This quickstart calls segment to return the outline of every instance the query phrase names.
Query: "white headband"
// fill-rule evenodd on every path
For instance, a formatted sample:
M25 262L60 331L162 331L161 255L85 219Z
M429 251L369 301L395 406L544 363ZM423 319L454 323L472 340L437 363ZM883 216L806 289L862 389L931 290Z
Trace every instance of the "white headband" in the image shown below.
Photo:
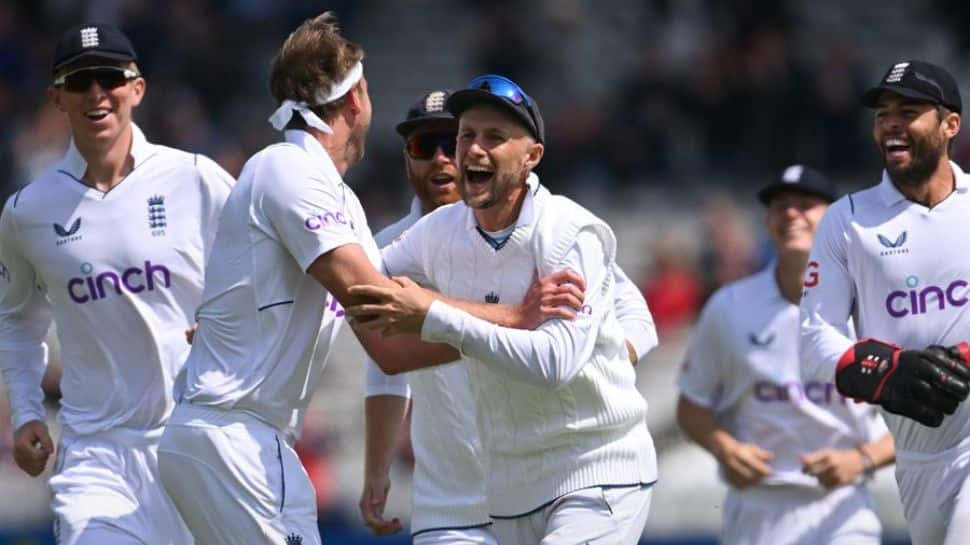
M282 131L290 121L294 112L298 112L308 125L328 134L333 134L332 128L311 110L306 102L286 99L268 119L271 125L277 130ZM323 105L334 101L344 96L359 82L363 74L362 62L358 62L351 69L343 80L333 86L328 94L324 95L318 90L315 97L316 105Z

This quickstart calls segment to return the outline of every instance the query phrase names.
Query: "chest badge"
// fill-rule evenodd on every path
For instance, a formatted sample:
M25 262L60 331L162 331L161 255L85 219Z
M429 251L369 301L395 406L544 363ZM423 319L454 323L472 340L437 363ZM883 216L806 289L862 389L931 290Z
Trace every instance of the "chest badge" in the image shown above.
M907 231L903 231L893 240L891 240L885 236L877 233L877 237L880 243L885 249L880 252L880 256L885 256L899 254L909 253L909 249L904 247L907 240Z
M752 332L753 333L749 333L749 341L752 346L759 347L766 347L772 344L776 337L774 333L771 333L763 337L759 337L757 334Z
M67 228L55 222L53 224L53 229L58 238L56 242L57 245L61 245L73 241L80 240L82 235L78 234L82 222L80 217L79 217Z
M165 229L167 226L167 221L165 205L165 197L156 194L148 199L148 222L152 236L161 236L165 235Z

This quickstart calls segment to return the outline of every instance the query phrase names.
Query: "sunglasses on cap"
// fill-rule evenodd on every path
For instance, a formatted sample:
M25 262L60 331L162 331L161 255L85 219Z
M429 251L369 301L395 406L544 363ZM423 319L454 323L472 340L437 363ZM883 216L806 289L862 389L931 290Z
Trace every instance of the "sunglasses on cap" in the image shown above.
M80 93L87 91L95 80L101 88L109 90L117 88L138 77L138 73L131 69L115 66L93 66L91 67L84 67L61 75L54 79L53 86L62 87L69 92Z
M455 156L456 142L457 137L456 132L426 132L414 135L408 138L406 142L406 147L407 153L412 159L421 160L429 160L433 158L438 148L440 148L445 156L453 158Z
M478 89L486 91L494 95L508 99L516 104L523 104L528 107L532 107L532 102L528 95L515 83L507 78L499 75L488 74L477 77L467 84L467 89Z

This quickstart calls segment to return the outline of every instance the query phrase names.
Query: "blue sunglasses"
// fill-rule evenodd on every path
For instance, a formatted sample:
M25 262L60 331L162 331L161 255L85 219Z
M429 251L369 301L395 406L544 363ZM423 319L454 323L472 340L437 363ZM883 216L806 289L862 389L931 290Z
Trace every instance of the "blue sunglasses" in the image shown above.
M476 77L468 84L467 88L487 91L493 95L508 99L516 104L524 104L528 107L532 108L532 102L528 95L514 82L507 78L499 75L489 74Z

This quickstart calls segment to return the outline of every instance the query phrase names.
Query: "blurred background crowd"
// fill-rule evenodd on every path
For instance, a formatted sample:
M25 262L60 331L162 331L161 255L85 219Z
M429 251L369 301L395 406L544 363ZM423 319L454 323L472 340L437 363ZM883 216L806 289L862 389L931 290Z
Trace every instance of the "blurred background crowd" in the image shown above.
M659 446L662 472L646 537L653 543L712 543L720 523L722 490L711 458L686 442L674 425L675 377L692 320L708 295L718 286L758 269L770 260L753 192L792 163L807 163L832 176L846 192L877 182L880 166L870 136L871 114L859 106L859 95L897 61L921 57L949 68L970 98L969 3L957 0L846 2L842 0L343 0L0 0L0 196L5 197L60 157L67 145L67 122L46 100L54 40L68 26L87 21L111 22L123 28L134 43L149 90L134 118L152 141L207 154L236 176L248 156L279 137L265 121L274 108L266 83L269 61L286 35L306 18L331 9L339 15L345 35L363 45L374 115L365 159L346 176L362 199L374 232L406 212L410 196L403 170L400 139L392 129L415 99L431 88L460 87L475 74L494 71L515 79L541 104L547 128L547 153L537 172L547 187L570 196L607 219L618 232L621 265L640 285L655 316L663 343L638 370L640 387L650 403L650 426ZM360 528L355 506L361 480L363 360L354 342L347 337L335 354L308 417L300 451L318 489L322 523L332 543L351 543ZM48 543L50 520L45 486L17 471L10 456L11 433L6 403L0 398L0 543ZM889 542L904 543L906 533L890 472L883 472L875 482ZM406 516L409 452L404 444L390 511ZM956 140L956 162L970 168L970 135ZM58 396L56 351L47 382L52 408Z

